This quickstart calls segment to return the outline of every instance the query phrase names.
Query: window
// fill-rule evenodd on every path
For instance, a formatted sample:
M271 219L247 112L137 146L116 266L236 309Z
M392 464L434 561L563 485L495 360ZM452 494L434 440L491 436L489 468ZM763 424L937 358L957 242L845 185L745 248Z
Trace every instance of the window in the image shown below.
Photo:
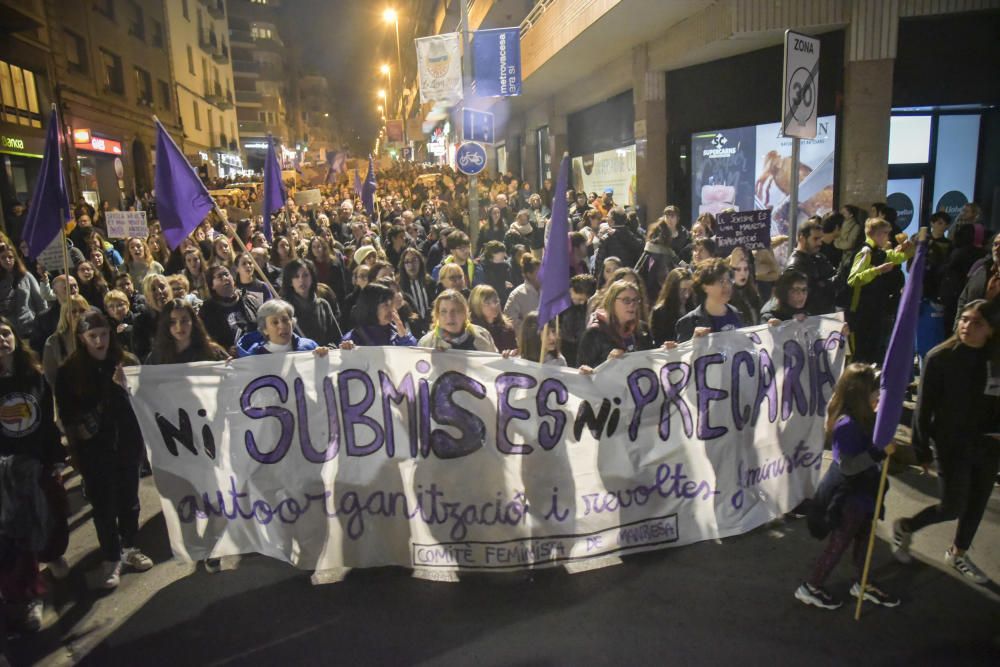
M270 28L263 27L255 25L251 27L251 33L252 37L256 40L261 39L268 39L272 38L272 32Z
M199 107L197 101L193 99L194 122L196 130L201 130L201 120Z
M926 164L929 159L931 120L931 116L890 116L889 164Z
M0 61L0 120L9 123L30 127L41 128L41 118L34 75L31 71Z
M152 46L162 48L164 44L163 24L158 21L152 20L152 31L151 40Z
M129 29L129 34L136 37L141 40L145 41L145 27L143 9L135 2L130 2L131 18Z
M108 51L100 49L104 76L104 82L105 90L119 94L125 94L124 79L122 65L122 61L120 57Z
M165 110L171 110L172 106L170 85L165 80L158 80L158 84L160 100L160 106Z
M153 93L152 80L150 74L145 70L135 66L136 89L137 91L138 102L151 107L153 104Z
M65 31L67 59L69 70L73 72L85 73L89 70L86 43L83 37L70 31Z
M115 13L114 0L95 0L94 5L94 10L112 20L115 20Z
M252 3L257 4L266 5L268 4L268 0L251 0Z
M195 68L192 48L189 44L186 49L187 55L189 73L193 75L195 74Z
M182 13L184 18L190 21L188 2L188 0L181 0L182 6Z

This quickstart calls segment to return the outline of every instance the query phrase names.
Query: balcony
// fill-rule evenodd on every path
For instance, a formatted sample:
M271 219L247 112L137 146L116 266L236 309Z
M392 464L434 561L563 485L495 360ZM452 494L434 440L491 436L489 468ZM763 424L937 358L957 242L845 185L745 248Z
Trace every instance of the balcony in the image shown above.
M215 19L225 19L225 9L222 0L202 0L202 4L204 4L210 16Z
M284 81L288 74L281 67L271 64L262 64L259 65L259 77L261 80L272 81Z
M214 57L215 52L219 51L219 43L215 31L208 33L203 33L199 35L199 47L209 55Z
M260 75L261 65L255 61L247 60L239 60L233 59L232 64L233 72L235 76L250 76L257 77Z
M219 64L225 64L229 62L229 50L227 46L223 44L220 50L216 51L212 53L212 57L215 62Z
M0 3L0 34L8 34L25 31L34 30L45 24L45 17L42 0L9 0Z
M258 49L279 52L284 52L284 47L283 42L276 35L271 37L265 37L255 38L253 42L253 46Z
M260 106L263 100L262 94L256 91L242 90L236 90L236 102L241 106Z
M250 31L246 30L230 29L230 45L237 46L253 47L255 43Z
M238 124L240 136L245 138L249 135L254 135L265 136L268 130L266 123L259 121L240 121Z

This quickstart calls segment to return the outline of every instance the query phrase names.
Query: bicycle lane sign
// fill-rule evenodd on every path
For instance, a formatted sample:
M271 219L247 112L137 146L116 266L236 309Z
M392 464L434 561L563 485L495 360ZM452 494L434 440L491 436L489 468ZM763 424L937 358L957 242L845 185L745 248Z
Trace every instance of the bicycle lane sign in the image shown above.
M475 175L483 171L486 165L487 159L486 149L481 144L474 142L464 142L459 147L456 153L455 159L459 170L466 175Z

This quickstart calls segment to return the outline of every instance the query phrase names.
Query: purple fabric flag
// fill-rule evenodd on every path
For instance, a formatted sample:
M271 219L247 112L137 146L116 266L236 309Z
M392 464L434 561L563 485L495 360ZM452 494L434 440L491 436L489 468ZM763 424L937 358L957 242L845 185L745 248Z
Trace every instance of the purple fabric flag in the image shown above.
M370 218L374 216L374 210L375 194L377 185L375 176L373 158L369 155L369 166L367 175L363 185L361 194L362 202L366 212Z
M263 197L263 230L268 242L272 241L271 217L276 211L280 210L285 203L286 197L286 191L281 180L281 169L276 156L272 137L269 133L267 139L268 145L264 168Z
M924 267L927 251L927 241L919 242L915 258L909 270L909 275L901 299L894 328L890 339L881 374L879 403L874 430L873 444L882 449L893 440L902 412L904 395L912 376L915 338L923 286Z
M355 168L354 181L354 188L356 197L360 198L362 193L362 185L358 171Z
M61 135L56 110L53 109L50 116L45 145L43 159L22 232L22 237L27 243L30 257L37 258L53 241L62 232L64 224L71 218L70 208L64 176L60 161L60 147Z
M538 275L541 286L538 310L538 322L540 332L545 325L571 306L570 287L569 234L568 209L565 195L567 188L569 169L569 157L565 154L561 162L553 196L553 201L548 233L548 240Z
M156 119L157 133L156 167L154 183L158 218L168 247L172 250L198 226L214 208L214 203L205 186L161 123Z

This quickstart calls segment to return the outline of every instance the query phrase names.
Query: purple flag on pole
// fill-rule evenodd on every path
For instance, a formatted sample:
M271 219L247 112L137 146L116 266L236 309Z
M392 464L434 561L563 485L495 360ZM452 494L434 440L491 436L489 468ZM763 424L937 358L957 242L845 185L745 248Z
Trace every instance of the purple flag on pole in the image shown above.
M158 216L167 245L172 250L199 225L214 208L214 203L205 186L161 123L156 119L157 133L157 142L155 178L155 191Z
M63 226L71 216L66 186L60 160L60 147L61 135L56 111L53 107L50 117L42 163L21 236L27 243L30 257L37 258L63 230Z
M927 250L927 241L919 243L900 302L896 320L883 365L880 384L880 396L873 437L874 445L883 449L893 440L902 412L904 395L912 374L916 331L923 286L924 267Z
M362 185L358 171L355 168L354 181L354 188L356 197L360 198L362 193Z
M362 188L361 196L363 205L368 216L371 217L374 215L374 210L375 194L377 185L375 176L373 158L369 155L369 166L367 175Z
M538 276L541 285L538 312L538 321L539 331L562 312L571 306L570 287L569 233L568 210L565 196L569 170L569 157L565 154L561 162L555 187L547 243Z
M271 216L285 204L286 192L281 179L281 170L275 153L272 135L269 134L267 138L268 145L264 168L263 197L263 230L268 241L272 242Z

